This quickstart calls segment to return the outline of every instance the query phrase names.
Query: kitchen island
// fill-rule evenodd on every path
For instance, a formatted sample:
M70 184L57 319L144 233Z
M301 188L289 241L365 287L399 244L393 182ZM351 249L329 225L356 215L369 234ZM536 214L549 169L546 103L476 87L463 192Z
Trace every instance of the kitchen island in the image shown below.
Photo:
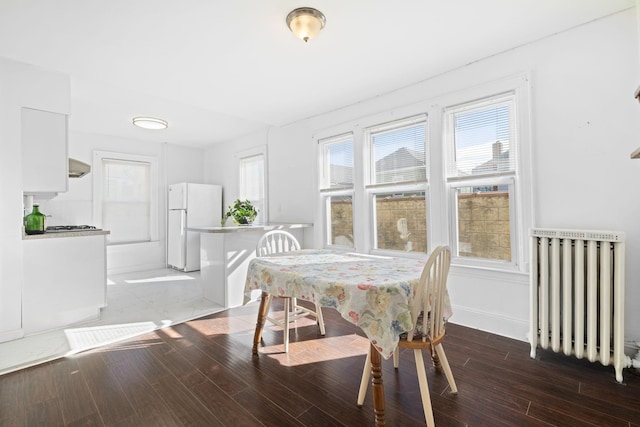
M23 279L22 302L22 329L25 336L49 330L62 328L70 325L98 319L100 315L100 309L106 306L106 236L111 232L102 230L83 230L29 235L23 234Z
M200 257L201 278L203 285L203 293L205 298L226 308L242 305L244 300L244 289L248 264L255 256L256 245L261 236L268 231L279 229L288 231L294 235L304 248L303 232L305 228L312 227L312 224L299 223L276 224L272 223L265 225L233 226L215 227L189 227L188 231L200 231Z

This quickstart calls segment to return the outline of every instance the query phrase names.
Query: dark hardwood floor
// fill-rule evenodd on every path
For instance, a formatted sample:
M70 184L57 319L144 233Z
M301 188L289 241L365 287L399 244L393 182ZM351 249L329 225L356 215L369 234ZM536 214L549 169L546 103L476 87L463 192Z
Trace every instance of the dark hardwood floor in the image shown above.
M257 306L253 304L178 325L130 340L5 375L0 377L0 426L356 426L373 425L371 389L362 409L355 404L368 342L359 329L339 317L336 311L324 308L327 335L321 338L312 320L301 320L292 335L289 354L282 354L282 332L271 325L266 327L260 357L252 357L251 349ZM640 378L628 369L624 371L625 385L616 384L613 368L539 350L539 361L529 358L529 344L451 324L444 344L459 390L458 395L450 395L446 378L429 366L428 377L437 426L640 426ZM395 371L391 360L383 362L387 426L412 426L425 425L412 352L402 352L399 370Z

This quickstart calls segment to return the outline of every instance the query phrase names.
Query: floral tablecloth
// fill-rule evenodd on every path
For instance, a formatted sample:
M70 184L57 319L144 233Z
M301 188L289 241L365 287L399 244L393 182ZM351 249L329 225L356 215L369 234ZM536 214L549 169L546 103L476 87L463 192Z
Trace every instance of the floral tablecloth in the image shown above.
M274 295L295 297L337 309L344 318L360 327L385 359L391 356L396 346L401 333L409 331L413 328L409 308L409 301L413 292L413 286L417 284L426 260L347 253L325 250L302 250L298 251L256 258L251 261L248 268L245 290L245 303L249 301L252 291L257 290L265 291ZM445 314L449 318L451 311L449 303Z

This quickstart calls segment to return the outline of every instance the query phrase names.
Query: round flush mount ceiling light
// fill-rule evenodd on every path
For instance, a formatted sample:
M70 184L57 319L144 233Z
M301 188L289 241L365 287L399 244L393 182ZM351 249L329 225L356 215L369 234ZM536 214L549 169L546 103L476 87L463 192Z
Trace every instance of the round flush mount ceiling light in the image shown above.
M310 7L303 7L295 9L289 13L286 19L287 26L297 37L307 42L314 37L325 27L326 19L322 12Z
M166 129L168 126L168 122L164 120L156 118L146 117L133 117L133 125L146 129L150 129L155 130Z

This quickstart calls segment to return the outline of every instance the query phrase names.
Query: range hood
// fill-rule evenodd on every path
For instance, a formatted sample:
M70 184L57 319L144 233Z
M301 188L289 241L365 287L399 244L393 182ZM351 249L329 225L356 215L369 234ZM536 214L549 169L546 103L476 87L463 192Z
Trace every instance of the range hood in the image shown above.
M69 157L68 162L68 174L69 178L79 178L89 173L91 169L90 165L75 159Z

